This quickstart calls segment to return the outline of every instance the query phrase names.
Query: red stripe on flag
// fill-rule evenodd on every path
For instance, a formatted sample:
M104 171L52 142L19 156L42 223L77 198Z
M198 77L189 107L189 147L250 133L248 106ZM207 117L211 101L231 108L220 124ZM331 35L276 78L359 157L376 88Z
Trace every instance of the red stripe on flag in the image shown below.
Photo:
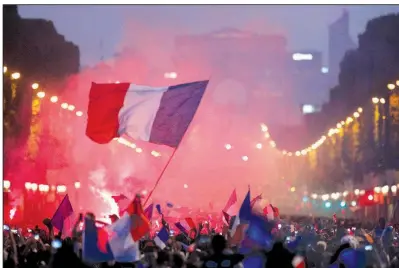
M109 143L113 138L118 137L119 120L118 118L120 110L123 106L126 93L130 85L129 83L111 84L100 84L92 83L89 96L89 101L87 115L88 116L87 120L86 135L96 143L103 144Z
M137 241L144 236L149 233L149 232L151 228L150 222L145 215L142 206L141 201L139 197L136 197L129 207L128 207L127 211L132 218L132 225L131 234L132 236L134 241Z
M191 230L192 229L196 229L196 226L192 218L188 217L189 218L185 218L185 220L189 226Z
M227 203L226 204L224 209L222 210L226 212L237 202L237 199L236 190L234 189L229 198Z

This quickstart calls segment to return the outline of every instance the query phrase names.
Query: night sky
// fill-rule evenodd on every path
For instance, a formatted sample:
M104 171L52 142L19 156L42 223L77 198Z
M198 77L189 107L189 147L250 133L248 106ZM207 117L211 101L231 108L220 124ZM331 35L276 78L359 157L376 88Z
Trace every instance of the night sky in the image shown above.
M284 33L288 40L289 49L294 50L308 49L313 50L320 50L324 53L324 61L327 62L326 54L327 50L328 24L338 19L345 8L350 12L350 29L353 39L357 43L357 35L365 30L366 22L371 18L394 12L399 12L399 6L390 6L386 5L376 6L342 6L338 5L330 6L317 5L287 6L225 6L200 6L196 5L186 6L181 5L157 6L115 6L107 5L103 6L85 5L81 6L67 5L31 5L18 7L22 17L29 18L43 18L53 21L59 33L65 35L66 39L72 41L80 47L82 65L92 65L99 61L102 56L106 58L111 57L120 47L121 41L127 33L133 41L137 38L127 24L132 20L158 31L167 31L167 35L171 39L164 42L170 45L175 35L186 34L206 33L226 27L232 27L249 30L261 33Z

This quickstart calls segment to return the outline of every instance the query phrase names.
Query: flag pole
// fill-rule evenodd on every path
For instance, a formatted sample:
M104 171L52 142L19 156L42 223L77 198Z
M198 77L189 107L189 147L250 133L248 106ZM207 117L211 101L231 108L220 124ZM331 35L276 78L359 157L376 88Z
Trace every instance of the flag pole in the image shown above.
M174 156L180 144L173 150L173 151L167 162L161 172L157 179L157 180L154 186L148 195L144 203L144 207L145 206L155 190L164 174L166 170ZM208 87L211 80L212 75L211 75L208 80L208 84L207 87ZM185 133L183 135L182 140L183 140L186 134L188 129L187 129ZM206 91L201 101L202 102L207 91Z
M150 198L157 187L166 170L175 154L178 148L177 146L173 151L167 162L161 172L157 179L157 180L151 191L149 193L144 203L144 207L145 206Z

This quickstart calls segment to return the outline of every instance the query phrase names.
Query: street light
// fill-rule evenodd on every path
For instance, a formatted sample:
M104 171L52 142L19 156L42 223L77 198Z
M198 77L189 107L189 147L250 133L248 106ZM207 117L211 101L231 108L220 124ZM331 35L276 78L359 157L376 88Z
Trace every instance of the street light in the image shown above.
M373 97L372 100L373 103L376 104L380 101L379 100L377 97Z
M58 101L58 97L56 96L52 96L50 99L50 100L52 103L56 103Z
M5 65L3 68L3 73L6 73L8 69Z
M386 99L382 98L378 101L380 101L380 103L385 104L385 100Z
M36 90L37 89L39 88L39 84L37 83L33 83L32 85L32 89Z
M14 73L12 73L11 78L15 80L19 79L21 75L19 74L21 73L16 72Z
M37 93L37 97L40 98L44 98L45 96L45 92L41 91Z
M390 84L387 85L387 88L390 90L394 90L395 89L395 85L390 83ZM397 80L397 82L398 82L398 81Z

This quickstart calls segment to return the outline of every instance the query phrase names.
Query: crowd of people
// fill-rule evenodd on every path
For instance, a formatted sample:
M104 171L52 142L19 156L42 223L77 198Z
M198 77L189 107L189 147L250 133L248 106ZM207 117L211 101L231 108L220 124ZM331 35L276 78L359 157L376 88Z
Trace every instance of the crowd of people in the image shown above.
M293 218L280 219L274 222L273 244L270 248L254 245L245 245L246 251L242 250L243 244L233 244L231 230L226 223L221 233L217 233L209 224L200 223L196 230L192 230L189 235L182 233L174 233L167 222L163 219L161 225L171 231L165 248L160 249L154 241L155 232L140 239L140 259L133 263L119 263L115 262L93 263L85 261L82 252L82 233L77 227L82 218L77 223L71 237L63 237L61 232L54 236L54 230L49 219L42 221L48 230L39 229L37 225L33 230L14 229L4 224L4 240L3 263L4 267L34 268L39 267L68 268L77 267L170 267L174 268L189 267L205 267L209 268L230 267L273 267L277 268L292 267L389 267L399 267L397 260L397 245L395 228L386 224L385 219L381 218L378 224L371 230L363 228L362 224L352 221L325 219L308 219L304 222L296 222ZM365 254L345 256L344 251L355 250ZM294 263L297 256L303 257L303 264Z

